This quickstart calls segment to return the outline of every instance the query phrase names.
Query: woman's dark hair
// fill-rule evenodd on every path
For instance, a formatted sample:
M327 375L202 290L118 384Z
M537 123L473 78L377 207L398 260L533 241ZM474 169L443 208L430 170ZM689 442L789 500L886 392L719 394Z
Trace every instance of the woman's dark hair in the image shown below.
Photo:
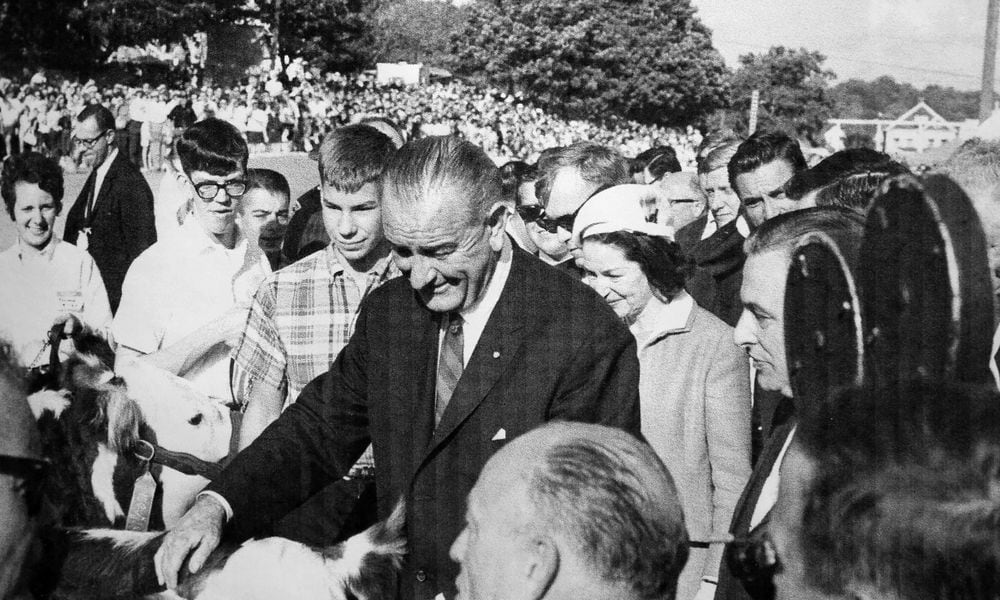
M55 161L37 152L29 152L11 156L4 161L2 171L0 175L0 195L2 195L7 213L13 220L14 216L14 206L16 202L15 187L18 182L37 184L40 189L50 194L54 200L57 213L61 211L64 191L63 176L62 170Z
M648 280L651 287L668 302L672 300L682 291L687 280L693 272L694 264L677 243L669 238L636 232L617 231L587 236L586 241L593 240L619 249L629 261L637 263Z

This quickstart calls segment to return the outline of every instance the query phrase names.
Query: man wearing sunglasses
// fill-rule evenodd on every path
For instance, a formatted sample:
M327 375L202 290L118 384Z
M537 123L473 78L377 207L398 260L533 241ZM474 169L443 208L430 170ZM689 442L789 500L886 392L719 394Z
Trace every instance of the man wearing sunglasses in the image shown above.
M41 445L35 423L23 392L21 378L15 365L11 349L4 343L0 343L0 508L0 598L9 599L30 598L27 588L25 564L33 544L40 497L40 486L45 464L40 455Z
M577 211L588 198L600 189L631 182L628 161L618 152L592 142L581 142L543 154L538 163L539 179L536 183L536 194L544 207L543 216L535 221L545 231L556 235L562 251L570 254L572 258L559 265L582 278L582 271L575 263L581 252L580 248L571 245L573 222Z
M122 284L131 262L157 240L151 188L140 171L116 145L115 120L110 110L100 104L90 104L77 115L73 137L74 145L83 162L91 165L92 170L82 190L68 213L63 238L90 253L97 265L104 280L112 312L116 312L120 301Z
M253 293L271 270L266 257L249 252L250 246L234 221L237 205L246 190L247 145L235 126L218 119L205 119L186 129L176 144L194 214L177 230L153 245L134 262L127 275L122 290L122 304L112 326L114 336L119 345L118 358L144 356L158 366L190 380L203 392L225 404L232 400L229 385L229 352L242 330Z

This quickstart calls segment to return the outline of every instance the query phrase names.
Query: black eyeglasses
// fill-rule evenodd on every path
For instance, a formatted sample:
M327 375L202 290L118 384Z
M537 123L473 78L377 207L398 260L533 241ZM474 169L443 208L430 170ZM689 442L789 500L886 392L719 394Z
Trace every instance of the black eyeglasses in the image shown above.
M516 206L515 210L524 222L535 222L540 218L544 216L544 209L541 205L535 204L529 204L525 205Z
M228 197L237 198L243 196L247 188L247 183L243 180L233 180L228 182L220 183L212 181L207 181L199 183L192 183L198 196L204 200L212 200L216 198L220 189L224 188Z
M538 225L548 232L555 234L560 227L568 232L572 232L576 216L576 212L556 218L550 218L545 216L538 220Z
M92 138L85 139L73 136L74 143L81 145L89 149L93 147L99 140L103 138L110 129L108 129L103 131L96 136Z
M726 545L725 558L731 573L747 585L756 585L770 583L774 575L781 571L782 565L773 541L766 529L762 528L754 531L746 538L737 538Z
M4 455L0 455L0 474L10 475L22 481L20 491L25 499L28 515L33 517L38 514L41 507L43 494L42 489L45 475L49 463L44 460Z

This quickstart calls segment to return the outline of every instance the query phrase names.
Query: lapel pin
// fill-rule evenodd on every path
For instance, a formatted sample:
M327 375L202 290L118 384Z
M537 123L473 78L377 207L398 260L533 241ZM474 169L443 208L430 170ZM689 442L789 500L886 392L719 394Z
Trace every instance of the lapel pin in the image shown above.
M500 353L499 351L495 351L492 353L492 357L495 359L499 358L500 357Z

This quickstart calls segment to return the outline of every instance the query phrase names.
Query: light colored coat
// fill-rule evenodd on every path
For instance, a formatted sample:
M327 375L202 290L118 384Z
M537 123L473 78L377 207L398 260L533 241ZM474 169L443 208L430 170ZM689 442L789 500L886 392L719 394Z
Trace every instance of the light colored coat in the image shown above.
M683 292L668 304L654 297L632 325L632 331L637 340L640 365L641 431L670 471L680 495L690 539L697 542L723 538L727 534L734 509L751 472L751 404L748 357L733 343L733 329L707 311L699 307L689 295ZM725 544L714 543L707 549L693 548L678 585L677 600L690 600L698 590L702 577L716 578Z

